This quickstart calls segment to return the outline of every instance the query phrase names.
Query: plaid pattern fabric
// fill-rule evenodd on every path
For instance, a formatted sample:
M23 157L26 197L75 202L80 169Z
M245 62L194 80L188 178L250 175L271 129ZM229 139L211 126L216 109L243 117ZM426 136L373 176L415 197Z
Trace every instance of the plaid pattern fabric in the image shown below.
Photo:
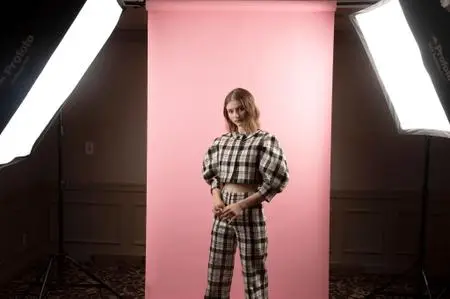
M204 299L229 299L234 267L236 249L239 247L240 256L243 273L246 299L268 299L268 279L266 267L267 249L268 241L266 231L265 217L261 206L244 210L243 215L238 217L230 223L225 220L214 219L211 235L210 252L208 264L208 282L205 294ZM226 206L244 199L250 195L250 193L231 193L226 191L222 191L222 199Z
M284 153L276 137L268 132L259 130L254 133L246 135L234 132L225 134L219 137L215 138L213 143L208 149L203 160L203 177L207 183L211 186L211 190L217 188L227 183L242 184L255 184L259 185L258 191L264 197L267 202L271 201L275 195L283 190L287 185L289 178L289 173L287 164Z

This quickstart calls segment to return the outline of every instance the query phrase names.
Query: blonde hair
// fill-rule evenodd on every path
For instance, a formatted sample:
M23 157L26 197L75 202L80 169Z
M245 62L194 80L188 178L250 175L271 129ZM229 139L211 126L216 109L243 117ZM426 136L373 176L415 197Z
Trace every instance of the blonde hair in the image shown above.
M224 101L223 114L225 118L227 124L227 128L229 132L238 132L238 127L229 119L228 114L226 107L228 103L234 100L240 102L246 112L246 117L245 117L243 126L246 131L250 132L254 132L260 129L260 123L259 121L260 113L255 103L255 100L252 94L247 90L243 88L236 88L229 92Z

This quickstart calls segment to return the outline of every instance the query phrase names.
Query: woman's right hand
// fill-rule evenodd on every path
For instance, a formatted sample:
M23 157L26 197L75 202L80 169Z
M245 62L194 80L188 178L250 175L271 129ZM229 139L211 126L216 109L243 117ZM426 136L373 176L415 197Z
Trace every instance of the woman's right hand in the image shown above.
M213 201L213 212L216 217L221 215L222 212L225 207L225 205L221 199L214 196Z

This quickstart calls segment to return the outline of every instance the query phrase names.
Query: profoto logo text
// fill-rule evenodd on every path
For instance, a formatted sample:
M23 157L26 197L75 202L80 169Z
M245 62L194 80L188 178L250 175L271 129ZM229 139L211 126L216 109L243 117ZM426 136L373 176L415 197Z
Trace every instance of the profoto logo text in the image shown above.
M26 55L32 45L34 41L34 37L32 35L28 35L21 43L19 48L16 51L14 56L9 63L5 67L0 75L0 85L1 85L10 77L14 75L19 71L20 71L21 67L26 59Z
M450 82L450 65L448 61L445 58L443 51L442 46L439 42L439 40L435 37L433 37L431 43L430 41L429 46L432 52L434 60L436 64L442 72L445 78Z

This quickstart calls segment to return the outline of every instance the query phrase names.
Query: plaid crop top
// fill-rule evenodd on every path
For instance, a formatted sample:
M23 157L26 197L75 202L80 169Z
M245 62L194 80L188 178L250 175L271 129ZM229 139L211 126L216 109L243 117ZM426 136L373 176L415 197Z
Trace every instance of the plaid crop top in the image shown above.
M219 188L224 184L228 183L239 184L254 184L258 185L258 191L269 203L274 196L282 191L286 187L289 180L289 172L285 156L276 137L268 132L259 130L248 135L235 132L223 134L219 137L215 138L212 144L208 149L203 160L203 178L212 188Z

